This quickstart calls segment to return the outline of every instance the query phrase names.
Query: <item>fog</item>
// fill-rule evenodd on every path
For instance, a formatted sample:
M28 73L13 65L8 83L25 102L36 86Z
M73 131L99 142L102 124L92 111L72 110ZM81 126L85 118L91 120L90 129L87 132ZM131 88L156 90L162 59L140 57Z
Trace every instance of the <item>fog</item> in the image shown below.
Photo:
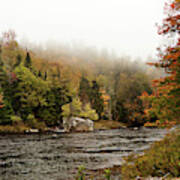
M160 38L157 33L157 29L155 23L161 22L163 15L163 8L165 0L156 0L146 1L142 0L130 1L104 0L55 0L51 1L35 0L27 1L21 0L13 1L7 0L1 2L0 11L0 33L9 29L13 29L17 34L18 41L25 45L29 41L40 45L55 42L68 46L81 45L99 49L102 51L105 49L111 54L124 55L130 56L134 58L138 57L145 59L150 56L155 56L155 51L160 43Z

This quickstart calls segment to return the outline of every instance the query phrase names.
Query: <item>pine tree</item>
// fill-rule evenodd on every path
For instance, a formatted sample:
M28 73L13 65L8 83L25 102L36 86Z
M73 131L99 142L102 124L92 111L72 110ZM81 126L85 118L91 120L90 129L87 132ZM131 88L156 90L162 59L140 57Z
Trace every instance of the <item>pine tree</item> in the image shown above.
M47 72L45 70L44 79L45 80L47 80Z
M102 114L104 110L104 105L101 92L100 93L100 88L96 81L91 82L93 83L93 84L90 90L90 97L91 107L96 110L97 113L100 119L102 116Z
M41 79L42 75L40 70L39 69L38 76L39 77L40 77Z
M84 77L82 77L80 82L79 91L79 95L80 99L83 104L84 105L89 102L90 90L90 85L88 80Z
M49 86L49 88L44 97L46 101L47 105L45 106L39 106L39 107L35 109L35 114L38 119L42 119L48 126L61 126L62 124L62 107L63 105L68 103L71 102L71 98L68 93L68 91L66 87L62 87L61 85L56 83L55 86L52 82L52 84L48 84ZM44 80L44 82L48 83L50 82L48 82Z
M32 61L30 55L30 54L31 53L27 52L25 60L24 66L30 69L32 69Z
M5 99L3 99L2 93L0 96L0 125L8 125L12 123L11 117L14 113L11 105L10 102Z

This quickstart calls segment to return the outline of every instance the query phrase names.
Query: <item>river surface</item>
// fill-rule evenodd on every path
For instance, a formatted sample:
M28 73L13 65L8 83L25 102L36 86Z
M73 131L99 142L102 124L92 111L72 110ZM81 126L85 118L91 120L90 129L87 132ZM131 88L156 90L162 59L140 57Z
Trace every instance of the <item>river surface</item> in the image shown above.
M97 131L89 133L81 133L59 134L56 137L51 134L43 135L0 135L0 180L68 180L72 180L76 176L78 167L82 165L87 169L92 171L94 170L111 167L115 165L121 165L123 156L127 156L129 153L134 152L139 153L146 149L155 141L162 139L167 132L167 130L141 128L137 130L127 129Z

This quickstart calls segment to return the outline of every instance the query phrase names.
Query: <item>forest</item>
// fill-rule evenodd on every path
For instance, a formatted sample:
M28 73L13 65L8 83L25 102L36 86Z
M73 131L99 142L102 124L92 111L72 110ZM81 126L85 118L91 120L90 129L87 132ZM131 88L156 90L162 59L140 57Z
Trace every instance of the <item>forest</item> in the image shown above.
M153 89L150 81L156 77L164 76L163 72L152 67L148 67L145 62L138 60L131 60L130 57L117 57L102 51L101 53L96 50L89 47L83 47L78 50L67 48L61 46L41 48L32 45L31 49L27 49L16 41L16 34L12 29L7 32L4 32L1 37L0 57L1 71L0 78L1 106L0 113L1 117L0 121L0 125L25 126L33 128L41 128L57 126L62 128L62 121L63 117L74 116L85 118L89 118L95 121L102 120L112 120L124 123L128 126L140 126L147 122L153 122L158 119L155 115L147 119L144 112L145 105L140 97L144 91L152 95Z
M166 19L163 25L159 29L159 33L164 35L169 34L177 41L175 45L169 46L163 49L159 49L159 61L152 60L147 63L139 59L133 60L129 57L120 57L105 50L99 51L92 47L80 46L82 45L67 46L59 44L51 44L42 46L38 46L31 44L27 50L26 44L20 43L16 40L16 33L12 30L2 33L0 40L0 117L0 126L18 126L42 129L46 127L51 127L55 126L62 127L62 123L63 117L78 116L76 117L88 118L94 121L103 120L109 121L110 120L123 123L127 126L139 126L146 125L153 126L159 124L169 124L173 125L179 122L179 62L179 39L172 34L179 35L179 15L174 15L178 10L179 6L172 5L169 11L172 15Z
M180 132L179 128L180 118L180 0L172 0L165 4L165 13L166 17L158 28L158 34L166 39L165 43L157 49L157 59L149 58L147 62L143 59L139 58L134 59L128 56L120 56L105 49L100 50L95 47L88 46L76 43L70 45L54 42L38 45L34 43L19 41L15 31L11 29L4 32L0 35L0 146L0 155L0 174L11 177L36 177L57 178L74 176L74 172L78 172L76 179L86 180L85 176L92 179L102 174L105 179L110 180L111 176L125 179L136 179L156 177L163 179L180 178ZM96 126L95 131L91 132L66 133L66 131L57 132L48 130L64 130L64 120L74 117L92 122ZM38 130L33 135L26 130ZM88 167L80 166L82 162Z
M69 47L58 44L51 44L41 47L31 44L28 50L25 44L18 43L16 39L16 34L13 30L9 30L1 35L0 42L0 65L1 70L0 75L0 100L1 105L0 113L1 117L0 121L0 125L4 125L28 127L41 129L55 126L62 127L62 121L63 117L75 116L85 118L89 118L94 121L103 120L111 120L123 123L127 126L157 125L158 123L175 124L179 115L179 98L175 98L179 95L179 59L178 42L176 46L169 48L164 52L160 52L163 59L158 62L147 63L139 59L133 60L129 57L119 57L105 50L99 51L95 48L83 46L76 47L76 46ZM170 30L165 23L162 33L166 34ZM160 70L164 67L165 71Z

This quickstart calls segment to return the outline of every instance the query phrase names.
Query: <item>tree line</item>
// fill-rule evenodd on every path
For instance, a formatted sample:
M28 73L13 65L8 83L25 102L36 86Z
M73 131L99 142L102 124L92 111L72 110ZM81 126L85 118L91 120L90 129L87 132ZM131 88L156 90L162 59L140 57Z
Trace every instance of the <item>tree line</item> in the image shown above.
M161 73L150 67L148 67L141 61L131 61L129 57L124 57L108 56L108 54L98 54L94 52L88 53L87 48L85 53L72 53L67 51L63 53L53 55L55 51L32 49L27 50L21 45L17 43L15 32L10 30L2 35L0 42L0 105L0 125L24 124L29 127L34 127L38 128L50 126L62 126L63 117L75 116L97 120L103 119L107 120L113 120L125 123L129 126L137 126L142 125L148 121L153 122L157 120L158 116L153 115L147 118L146 107L143 98L138 98L145 92L151 95L154 91L150 81L156 76L160 77Z

